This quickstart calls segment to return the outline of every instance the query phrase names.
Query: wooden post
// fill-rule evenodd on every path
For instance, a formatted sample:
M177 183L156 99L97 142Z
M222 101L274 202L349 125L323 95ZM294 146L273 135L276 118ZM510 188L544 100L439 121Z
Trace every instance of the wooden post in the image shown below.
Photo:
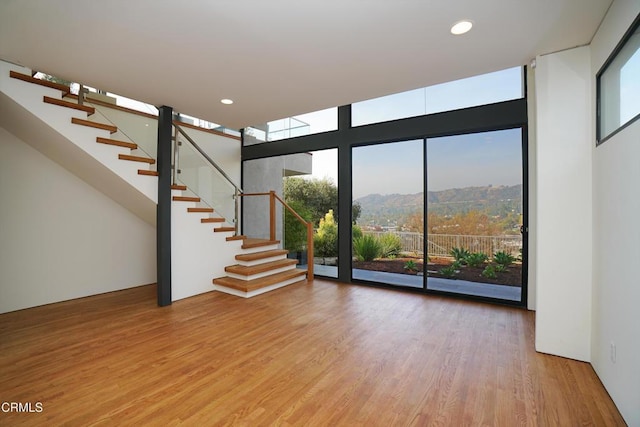
M276 217L276 206L275 191L271 190L269 193L270 199L270 240L276 240L276 225L275 221Z
M312 281L314 278L314 254L313 231L313 222L307 222L307 270L308 268L307 279L308 281Z

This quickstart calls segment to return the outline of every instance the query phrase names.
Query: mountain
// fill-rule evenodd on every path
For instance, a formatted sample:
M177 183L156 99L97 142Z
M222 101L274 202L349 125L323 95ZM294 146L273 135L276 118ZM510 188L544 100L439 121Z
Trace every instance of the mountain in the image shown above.
M493 216L498 215L503 216L510 212L520 213L522 209L521 205L522 185L512 186L492 186L457 188L438 191L427 191L428 211L441 215L451 215L467 212L471 210L479 210ZM354 200L361 205L362 211L359 223L366 224L372 222L383 225L389 222L401 222L414 213L422 211L423 207L423 192L412 194L391 194L387 195L371 194Z

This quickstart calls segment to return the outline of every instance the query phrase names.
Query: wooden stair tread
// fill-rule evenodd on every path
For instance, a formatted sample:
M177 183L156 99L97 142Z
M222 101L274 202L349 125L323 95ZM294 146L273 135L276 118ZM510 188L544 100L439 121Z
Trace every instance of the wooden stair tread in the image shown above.
M226 241L244 240L246 239L246 236L242 235L237 235L233 236L230 236L226 237Z
M29 75L24 74L11 70L10 73L10 77L18 79L27 82L51 88L59 90L65 95L70 93L70 87L63 84L48 81L35 78Z
M119 154L118 158L121 160L133 161L146 163L151 164L155 164L155 159L144 157L130 155L124 154Z
M226 221L223 219L225 218L218 217L215 217L211 218L201 218L201 223L217 223Z
M277 244L281 242L278 240L259 239L253 238L246 238L244 243L243 244L242 248L244 249L248 249L257 247L266 246Z
M173 184L172 186L171 184L171 189L174 190L178 190L185 191L187 190L187 186L185 185L181 185Z
M202 200L198 197L182 196L173 196L172 199L174 201L194 202L199 202Z
M73 102L67 101L60 99L54 98L47 96L43 96L43 102L50 104L64 107L86 112L90 115L95 114L95 108L90 106L85 105L81 105Z
M138 170L138 174L140 175L155 176L159 176L159 174L157 171L147 170Z
M70 121L74 124L86 126L109 131L111 133L117 132L117 127L112 125L105 124L91 121L77 118L73 117Z
M213 279L213 284L214 284L230 288L246 292L253 291L258 289L276 284L283 281L293 279L299 277L301 281L304 280L304 277L308 271L301 269L293 269L287 271L268 276L261 278L249 280L244 280L228 277L224 277Z
M235 231L235 227L219 227L212 230L215 232L233 232Z
M236 265L225 267L225 272L246 276L250 276L256 274L262 273L281 268L293 266L299 262L295 259L281 259L283 260L278 260L250 266Z
M97 137L95 142L110 145L123 147L128 148L134 150L138 148L137 144L129 142L116 140L108 138L101 137Z
M210 213L214 212L213 208L205 207L194 207L190 208L187 208L187 212L198 213Z
M240 254L235 256L235 259L239 261L253 261L278 256L285 255L289 253L289 251L285 249L274 249L276 250L271 250L256 252L248 254Z

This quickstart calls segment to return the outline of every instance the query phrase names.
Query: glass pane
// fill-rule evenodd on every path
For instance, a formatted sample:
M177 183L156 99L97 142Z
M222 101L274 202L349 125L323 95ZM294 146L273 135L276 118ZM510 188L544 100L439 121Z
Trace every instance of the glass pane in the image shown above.
M202 199L202 204L214 209L214 216L222 216L228 225L235 225L235 188L219 171L214 168L204 156L186 139L179 135L178 139L181 143L177 160L179 172L177 175L177 182L187 186L189 191Z
M522 236L519 229L522 224L522 150L521 129L509 130L427 139L427 181L428 187L427 210L428 289L515 301L521 301L522 275Z
M314 235L314 273L320 276L337 277L337 225L338 221L337 204L337 149L327 150L252 160L244 162L244 193L265 193L273 190L302 218L313 223ZM307 268L307 258L308 250L306 226L280 204L276 202L276 237L289 252L288 257L298 259L298 268ZM268 196L248 196L243 198L243 234L252 237L269 238L269 211Z
M352 228L353 248L352 277L355 279L408 287L423 288L423 226L424 222L423 167L423 140L414 140L353 148L352 154L353 218L354 224Z
M521 66L513 68L409 91L369 100L352 104L352 125L357 126L446 111L522 98L524 94L523 85L523 70Z
M272 121L265 124L251 126L245 129L245 141L244 145L251 145L259 143L275 141L300 136L337 130L337 106L332 108Z
M638 27L600 77L599 81L600 87L600 139L604 138L639 115L640 109L640 27Z

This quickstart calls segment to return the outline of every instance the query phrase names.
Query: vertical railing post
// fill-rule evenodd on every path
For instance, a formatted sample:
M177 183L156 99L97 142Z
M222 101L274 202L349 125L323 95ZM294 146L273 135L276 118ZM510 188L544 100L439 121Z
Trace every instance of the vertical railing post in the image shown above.
M234 223L235 233L236 237L238 235L239 219L239 190L236 186L234 192Z
M313 222L307 222L307 280L312 281L314 277L314 253L313 232Z
M275 191L271 190L269 193L270 197L270 240L276 240L276 206Z

